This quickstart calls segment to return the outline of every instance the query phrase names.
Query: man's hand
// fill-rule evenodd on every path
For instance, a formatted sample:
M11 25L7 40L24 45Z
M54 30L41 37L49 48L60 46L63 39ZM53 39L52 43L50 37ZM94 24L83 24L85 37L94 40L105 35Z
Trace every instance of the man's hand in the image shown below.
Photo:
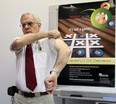
M54 72L53 72L45 79L44 83L45 83L47 93L53 93L54 89L55 90L57 83L57 74Z
M47 32L48 36L48 38L56 38L54 39L59 38L61 37L61 36L60 32L57 30L51 30Z

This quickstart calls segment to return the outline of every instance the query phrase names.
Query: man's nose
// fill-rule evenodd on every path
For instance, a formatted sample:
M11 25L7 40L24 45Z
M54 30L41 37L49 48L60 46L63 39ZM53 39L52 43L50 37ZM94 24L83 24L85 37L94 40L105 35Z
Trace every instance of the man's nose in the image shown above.
M25 24L25 28L29 28L29 25L27 24Z

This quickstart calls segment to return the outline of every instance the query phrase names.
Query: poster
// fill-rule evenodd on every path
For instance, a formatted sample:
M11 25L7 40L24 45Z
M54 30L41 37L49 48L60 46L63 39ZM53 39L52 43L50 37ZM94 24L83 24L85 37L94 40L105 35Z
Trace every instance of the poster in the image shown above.
M73 4L61 5L59 6L58 19L58 28L61 33L62 37L64 41L69 47L71 51L71 54L68 62L66 66L61 73L58 79L58 84L61 85L77 85L92 86L111 87L115 87L115 26L116 28L115 21L115 7L112 6L109 2L105 1L95 2L81 3Z

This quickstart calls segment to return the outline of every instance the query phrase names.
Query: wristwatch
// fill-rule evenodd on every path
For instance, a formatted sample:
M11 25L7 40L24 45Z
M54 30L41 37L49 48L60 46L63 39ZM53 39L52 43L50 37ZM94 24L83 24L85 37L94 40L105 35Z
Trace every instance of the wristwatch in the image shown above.
M61 73L55 70L57 69L52 69L50 72L50 74L53 72L55 72L57 75L58 78L60 74Z

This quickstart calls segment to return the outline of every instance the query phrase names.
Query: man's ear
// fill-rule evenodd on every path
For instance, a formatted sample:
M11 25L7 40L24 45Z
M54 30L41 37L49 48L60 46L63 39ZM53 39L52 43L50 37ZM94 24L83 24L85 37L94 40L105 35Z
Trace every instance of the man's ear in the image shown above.
M38 31L39 31L41 27L41 23L38 23Z
M41 27L41 23L38 23L38 26Z

